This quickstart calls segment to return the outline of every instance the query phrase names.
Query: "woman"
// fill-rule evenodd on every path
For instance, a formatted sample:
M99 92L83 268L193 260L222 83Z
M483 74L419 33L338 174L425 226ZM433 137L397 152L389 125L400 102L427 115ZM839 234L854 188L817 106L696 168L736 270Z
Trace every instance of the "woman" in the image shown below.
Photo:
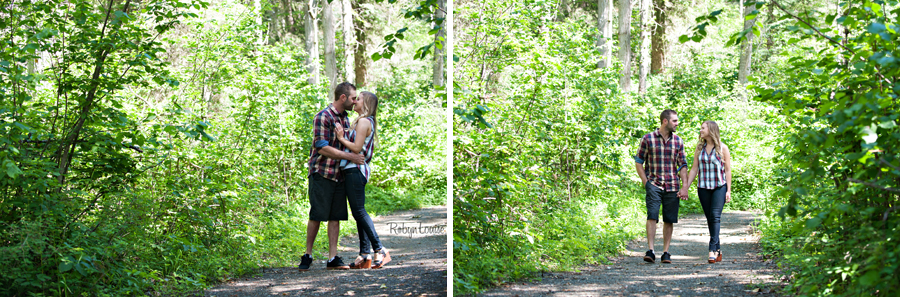
M351 141L344 137L344 129L339 124L334 128L339 141L350 151L354 153L361 153L365 156L366 164L360 165L344 160L341 163L341 171L345 178L344 185L352 215L356 221L360 240L360 253L354 262L350 264L351 269L371 268L375 269L380 268L392 260L390 255L383 247L376 232L372 221L365 209L365 186L371 174L370 163L374 154L374 146L376 131L376 122L375 118L378 105L378 98L371 92L361 92L354 105L354 111L359 115L351 124L348 137ZM370 255L370 251L373 247L375 252L374 259Z
M708 263L722 262L719 235L721 214L725 203L731 202L731 159L728 147L721 142L718 125L713 121L704 121L701 126L699 142L694 154L693 164L683 187L684 195L688 194L687 190L693 182L694 178L699 176L698 183L698 195L707 221L710 234Z

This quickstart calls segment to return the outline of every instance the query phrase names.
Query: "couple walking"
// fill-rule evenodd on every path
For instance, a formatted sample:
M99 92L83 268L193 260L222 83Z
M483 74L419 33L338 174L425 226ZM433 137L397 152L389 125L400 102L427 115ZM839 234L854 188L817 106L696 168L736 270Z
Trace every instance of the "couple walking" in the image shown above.
M311 149L309 163L309 190L310 212L307 227L306 250L298 267L300 271L308 271L313 261L311 255L321 222L327 221L327 233L329 245L329 256L326 266L326 270L341 269L381 268L392 259L380 241L371 219L365 209L365 186L371 174L370 163L374 154L374 145L376 133L376 115L378 104L378 96L369 92L361 92L358 97L356 88L352 83L344 82L336 86L334 91L335 99L333 103L315 115L313 125L313 145ZM347 266L336 252L340 228L339 221L348 221L347 208L348 201L353 216L357 223L360 243L360 252L356 260ZM351 108L359 116L350 124L347 112Z
M677 113L672 110L664 110L660 116L660 127L655 131L645 135L642 139L635 159L637 172L643 183L646 193L647 220L646 225L648 248L644 260L651 263L655 262L654 242L661 205L663 214L663 253L661 257L661 263L671 263L671 255L668 251L673 231L673 224L677 223L680 201L689 199L688 189L698 176L698 194L707 222L710 234L708 263L713 263L722 261L719 236L721 214L725 203L731 201L731 158L728 148L720 141L718 125L713 121L704 121L700 127L698 144L695 150L692 167L688 171L685 157L683 140L674 133L679 123ZM679 185L679 178L685 184Z

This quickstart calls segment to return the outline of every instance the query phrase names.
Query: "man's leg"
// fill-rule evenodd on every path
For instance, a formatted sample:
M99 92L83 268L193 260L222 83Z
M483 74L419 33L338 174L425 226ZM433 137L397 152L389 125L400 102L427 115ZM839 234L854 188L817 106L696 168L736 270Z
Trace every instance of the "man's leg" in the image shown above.
M668 251L674 227L672 223L666 223L664 222L663 234L664 244L664 253Z
M331 220L333 221L328 221L327 233L329 242L329 255L328 259L331 259L337 255L337 242L338 244L340 226L339 221L335 220Z
M654 250L654 244L656 232L657 222L657 220L650 220L648 219L646 223L647 241L649 250Z
M320 227L320 222L318 221L308 220L307 229L306 228L307 233L306 238L306 249L305 254L312 254L314 242Z

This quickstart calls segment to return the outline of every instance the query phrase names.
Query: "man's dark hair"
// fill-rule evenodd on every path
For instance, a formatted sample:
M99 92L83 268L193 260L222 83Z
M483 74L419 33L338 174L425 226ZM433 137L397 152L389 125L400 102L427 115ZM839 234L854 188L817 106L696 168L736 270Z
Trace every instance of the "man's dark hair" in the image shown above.
M347 82L342 82L335 87L334 94L335 95L334 100L339 100L341 95L346 95L349 99L350 92L357 90L356 86L351 83Z
M665 109L660 115L660 122L662 122L664 120L671 120L671 118L673 115L677 115L677 112L673 110L669 109Z

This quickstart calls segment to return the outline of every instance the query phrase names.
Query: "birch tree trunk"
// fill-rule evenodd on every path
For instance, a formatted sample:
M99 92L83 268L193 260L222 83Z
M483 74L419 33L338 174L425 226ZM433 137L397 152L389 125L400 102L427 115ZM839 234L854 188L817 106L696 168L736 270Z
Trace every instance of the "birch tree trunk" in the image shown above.
M739 64L739 71L738 75L739 83L743 86L747 84L750 71L752 52L752 41L754 36L752 32L747 34L745 39L741 42L742 51ZM743 13L741 17L743 21L743 26L744 30L751 28L755 23L756 19L746 20L745 17L755 10L755 5L743 6Z
M357 88L365 86L367 82L366 80L368 59L367 44L367 34L365 24L363 21L363 14L360 5L366 2L365 0L352 1L351 3L353 10L357 12L358 16L354 21L355 24L356 36L355 73L355 79Z
M256 44L264 44L266 38L262 20L264 13L262 10L261 1L263 0L252 0L253 7L256 14L255 21L257 30L259 30L257 33L257 39Z
M648 85L647 78L650 67L650 41L651 5L651 0L640 0L640 54L639 77L639 93L645 93Z
M622 91L627 93L631 91L631 77L632 73L631 66L631 50L630 46L631 38L630 34L631 16L631 0L619 0L619 17L618 32L619 50L618 57L622 64L622 70L620 76L620 87Z
M310 84L315 85L319 85L319 63L318 40L317 15L318 15L317 0L307 0L304 4L304 18L305 24L304 29L306 42L305 49L308 54L307 69L310 75L307 81Z
M445 45L444 41L446 33L445 27L448 21L446 20L440 24L440 28L435 36L435 41L433 71L433 84L435 87L444 86L444 75ZM446 0L437 0L439 9L435 13L435 19L441 19L445 18Z
M612 44L610 39L612 35L612 0L598 0L598 29L599 35L597 40L597 44L600 54L600 60L597 67L604 68L611 66L612 62L611 48Z
M654 20L651 47L651 73L656 74L662 73L665 66L665 62L667 46L666 37L665 37L667 21L667 9L665 0L654 0L653 10L654 12Z
M337 70L335 52L335 21L333 11L333 5L327 0L323 1L323 30L325 45L325 71L330 84L329 93L330 103L335 99L333 90L337 84Z
M356 42L353 37L354 30L353 27L353 10L351 6L350 0L341 0L342 14L342 26L344 49L344 65L343 69L346 81L350 82L354 81L354 60L353 58L356 46Z

